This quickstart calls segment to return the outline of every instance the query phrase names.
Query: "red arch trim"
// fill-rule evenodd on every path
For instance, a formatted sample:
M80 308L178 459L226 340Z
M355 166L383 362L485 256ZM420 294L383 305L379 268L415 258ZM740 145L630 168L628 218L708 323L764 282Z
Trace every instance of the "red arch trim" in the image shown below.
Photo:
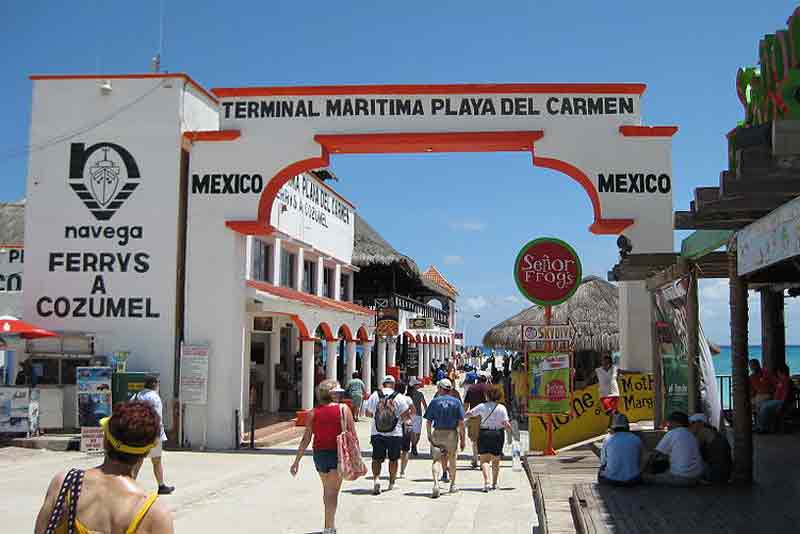
M291 179L301 173L306 171L329 166L329 156L326 149L322 147L320 156L306 159L291 164L285 167L272 178L262 192L259 200L258 215L258 221L263 225L269 227L273 202L283 185Z
M351 342L355 341L355 338L353 337L352 332L348 326L348 325L344 324L339 328L339 333L344 333L343 337L346 341Z
M361 326L357 332L357 336L358 340L363 342L365 341L369 341L369 336L368 332L364 326Z
M318 325L318 328L321 328L324 335L324 339L328 341L335 341L337 338L333 334L331 327L327 323L323 322ZM316 335L316 328L315 333Z
M603 219L599 195L593 184L586 174L576 167L561 160L534 156L533 165L547 168L561 172L571 177L581 185L588 195L592 204L594 215L594 223L588 228L592 233L599 234L619 234L635 222L633 219Z

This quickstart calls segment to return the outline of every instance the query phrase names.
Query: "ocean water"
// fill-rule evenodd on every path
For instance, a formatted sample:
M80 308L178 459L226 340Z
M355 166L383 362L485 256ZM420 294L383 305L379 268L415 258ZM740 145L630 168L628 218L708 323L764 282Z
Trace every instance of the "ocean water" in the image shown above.
M731 350L730 346L720 346L721 352L713 357L716 375L731 375ZM789 367L792 374L796 374L800 373L800 346L796 345L788 345L786 348L786 362ZM761 359L761 345L749 345L749 358Z

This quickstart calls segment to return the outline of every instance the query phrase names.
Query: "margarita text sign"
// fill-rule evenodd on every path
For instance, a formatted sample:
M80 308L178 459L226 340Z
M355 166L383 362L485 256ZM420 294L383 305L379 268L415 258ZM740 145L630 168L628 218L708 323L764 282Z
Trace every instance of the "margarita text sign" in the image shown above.
M514 270L515 280L519 289L524 296L537 304L544 306L554 305L564 302L573 295L580 283L582 270L580 260L572 247L563 241L552 238L540 238L529 242L521 250L516 258Z
M571 391L571 379L570 356L566 354L554 354L534 352L528 352L528 366L530 374L529 383L529 412L537 414L561 414L568 413L570 409Z

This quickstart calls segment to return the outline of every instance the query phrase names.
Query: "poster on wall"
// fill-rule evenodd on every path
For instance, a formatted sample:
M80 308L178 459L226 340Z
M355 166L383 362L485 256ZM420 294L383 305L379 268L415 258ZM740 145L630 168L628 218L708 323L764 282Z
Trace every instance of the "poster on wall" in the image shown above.
M657 321L656 326L659 353L662 369L664 398L662 415L666 416L674 411L688 412L688 340L687 317L687 301L689 282L688 276L660 288L655 292Z
M30 398L30 389L26 387L0 387L0 433L28 433L30 430L29 424Z
M569 413L571 396L570 354L528 352L529 385L528 406L529 412L533 414L562 414Z
M112 373L112 367L77 367L76 372L78 427L100 427L100 420L111 415L112 407L111 381Z
M209 347L206 345L182 345L181 351L180 372L180 398L182 403L204 405L207 401L208 368L209 360Z

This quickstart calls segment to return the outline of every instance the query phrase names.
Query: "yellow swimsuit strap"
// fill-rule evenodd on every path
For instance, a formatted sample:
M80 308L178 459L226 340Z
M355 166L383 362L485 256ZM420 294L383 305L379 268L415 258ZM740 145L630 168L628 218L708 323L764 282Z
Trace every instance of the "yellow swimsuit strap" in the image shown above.
M125 534L135 534L137 530L139 525L149 510L155 502L158 497L158 493L153 493L155 494L150 495L142 506L138 511L135 517L127 529Z

